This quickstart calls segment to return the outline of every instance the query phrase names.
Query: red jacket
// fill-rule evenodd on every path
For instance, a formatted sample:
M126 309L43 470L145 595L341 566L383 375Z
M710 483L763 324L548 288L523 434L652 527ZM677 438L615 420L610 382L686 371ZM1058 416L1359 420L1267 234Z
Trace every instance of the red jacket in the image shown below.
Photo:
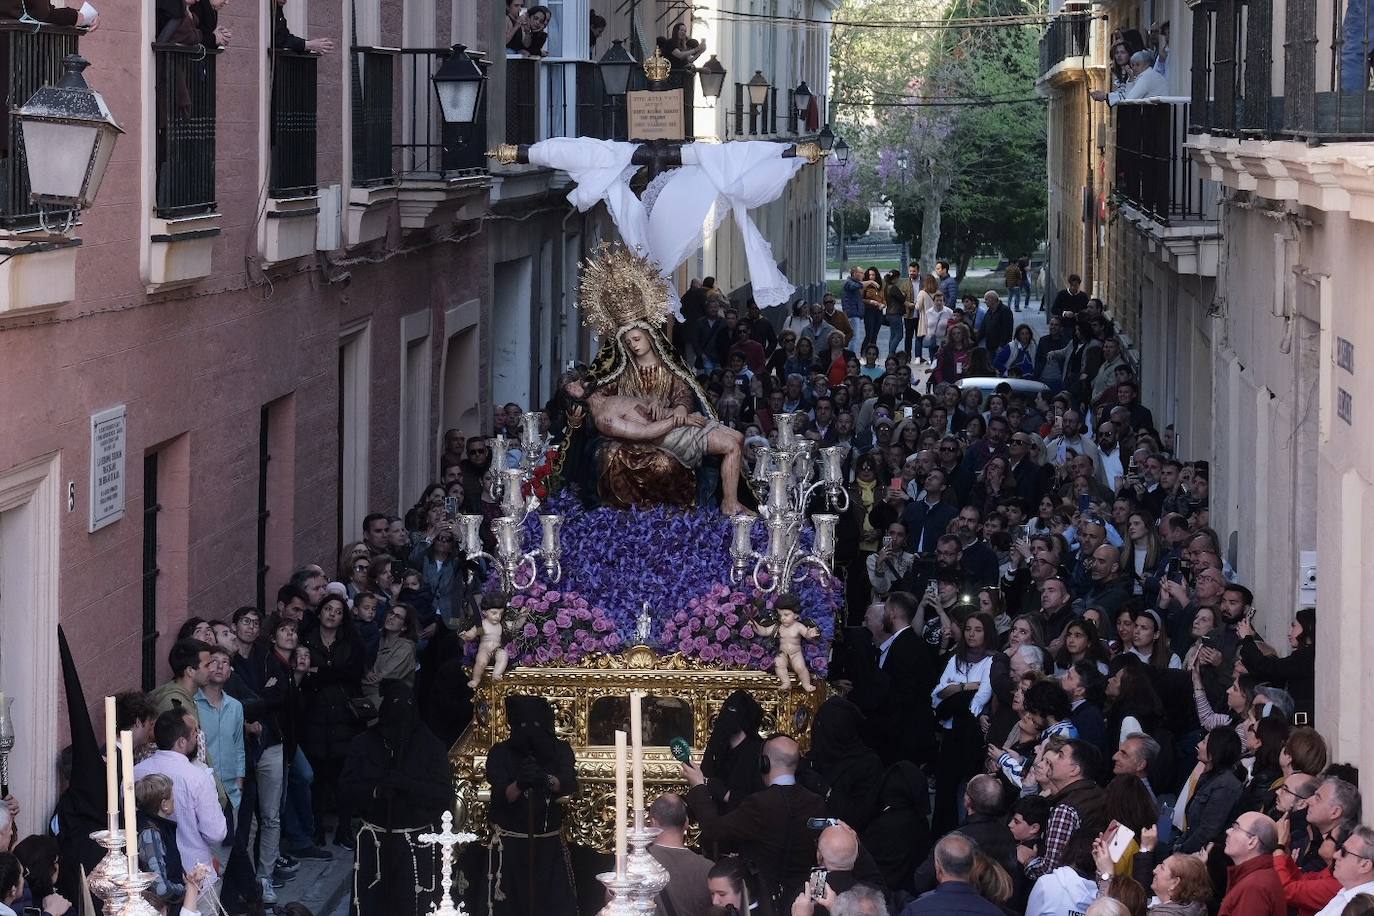
M1219 916L1287 916L1287 904L1272 855L1261 855L1243 864L1228 868L1228 889L1219 912Z
M1287 903L1296 909L1298 916L1311 916L1326 906L1341 889L1341 885L1329 869L1313 872L1303 872L1288 854L1274 854L1274 863Z

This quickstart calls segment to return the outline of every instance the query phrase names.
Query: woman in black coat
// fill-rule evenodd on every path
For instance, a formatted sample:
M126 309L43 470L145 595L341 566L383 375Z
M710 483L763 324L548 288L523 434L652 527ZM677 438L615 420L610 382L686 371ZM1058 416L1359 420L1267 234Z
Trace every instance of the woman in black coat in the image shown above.
M811 750L805 757L797 779L803 786L824 799L827 816L842 820L857 832L863 832L875 813L877 794L884 770L881 757L862 741L865 718L859 707L847 699L836 696L827 700L818 711L811 731Z
M887 886L898 901L914 896L914 877L917 866L924 862L930 850L931 838L928 817L929 787L926 776L916 764L901 760L889 767L878 788L878 809L868 827L860 833L863 848L869 850L883 874Z
M351 741L359 731L357 718L349 701L361 695L361 682L366 665L366 649L352 627L351 617L342 598L331 594L322 601L318 612L319 626L306 638L305 645L310 649L311 669L302 686L305 710L301 723L301 744L314 772L312 799L315 827L314 844L324 846L325 814L327 803L333 801L338 817L334 840L336 845L353 849L352 810L345 795L338 791L338 782Z
M1238 652L1247 672L1258 681L1272 684L1286 690L1293 697L1296 713L1304 713L1309 717L1305 723L1298 719L1297 724L1314 725L1315 609L1310 607L1298 610L1287 634L1291 652L1285 657L1266 655L1260 650L1255 632L1248 618L1237 624L1237 633L1242 639Z

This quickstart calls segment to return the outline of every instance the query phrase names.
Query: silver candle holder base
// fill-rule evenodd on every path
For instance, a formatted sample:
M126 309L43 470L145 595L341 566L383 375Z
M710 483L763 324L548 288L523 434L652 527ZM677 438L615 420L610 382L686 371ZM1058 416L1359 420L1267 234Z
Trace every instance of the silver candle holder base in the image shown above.
M148 901L145 893L157 880L157 876L151 873L137 872L130 874L126 872L119 884L124 897L114 909L107 903L105 909L106 916L161 916L161 910Z
M669 884L670 876L666 869L647 849L662 831L658 828L643 826L642 824L627 832L627 840L632 849L626 859L626 875L637 883L634 897L648 897L652 905L653 898Z
M623 876L614 871L597 875L598 880L605 886L608 894L608 900L604 907L599 911L598 916L645 916L641 904L642 898L636 893L639 887L638 881L630 877L628 873Z
M87 877L87 883L90 890L104 905L104 911L109 914L117 913L124 900L125 893L122 885L128 873L124 831L99 830L90 834L90 838L108 851Z

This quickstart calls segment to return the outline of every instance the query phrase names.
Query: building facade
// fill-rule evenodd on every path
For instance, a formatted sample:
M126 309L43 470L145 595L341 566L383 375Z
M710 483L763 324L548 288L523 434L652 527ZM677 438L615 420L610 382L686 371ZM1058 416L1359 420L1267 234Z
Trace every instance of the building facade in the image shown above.
M1367 561L1367 516L1374 494L1367 430L1374 417L1361 397L1359 351L1374 343L1359 258L1374 247L1374 109L1365 50L1374 45L1359 19L1337 0L1291 0L1286 7L1234 0L1194 3L1127 0L1087 9L1059 8L1043 41L1041 90L1050 96L1050 288L1061 287L1068 272L1079 272L1110 313L1140 360L1143 398L1161 425L1174 424L1181 458L1211 462L1210 522L1220 535L1225 558L1256 595L1256 627L1283 654L1294 609L1315 603L1318 613L1316 724L1332 743L1334 760L1359 762L1374 750L1374 735L1354 698L1372 681L1364 656L1374 642L1367 617L1374 569ZM1085 89L1108 89L1112 31L1136 28L1149 44L1161 24L1170 30L1163 92L1147 104L1110 106L1089 100Z
M602 208L579 214L566 202L567 176L545 169L489 163L484 151L502 142L529 143L555 136L615 137L617 112L592 58L587 0L554 0L548 58L508 57L500 8L467 0L290 0L281 6L293 36L332 41L332 50L279 48L270 3L225 6L218 23L233 32L223 47L159 44L152 0L106 0L95 32L0 21L9 97L21 101L60 76L62 56L77 50L92 64L86 75L124 129L101 192L65 241L54 242L43 229L61 219L28 203L26 162L16 126L4 125L0 171L0 415L8 420L0 444L0 690L14 700L18 739L11 760L11 786L24 803L23 831L38 831L56 795L55 761L66 732L56 653L57 625L68 635L94 713L101 695L167 680L166 652L187 617L225 618L239 605L269 606L294 568L316 562L333 575L342 545L357 539L366 513L403 514L435 476L444 429L489 435L493 410L507 402L543 405L565 363L590 357L594 343L574 309L578 261L613 230ZM822 277L824 190L816 168L803 201L774 205L757 218L788 273L804 288ZM445 125L430 78L452 52L470 54L489 80L476 124ZM729 290L747 290L747 276L724 235L705 259L680 271L727 275ZM811 34L805 63L792 68L776 57L778 86L803 77L823 88L828 40ZM650 48L666 4L633 8L618 21ZM722 103L703 103L701 123L723 125ZM721 44L743 41L744 24L721 29Z

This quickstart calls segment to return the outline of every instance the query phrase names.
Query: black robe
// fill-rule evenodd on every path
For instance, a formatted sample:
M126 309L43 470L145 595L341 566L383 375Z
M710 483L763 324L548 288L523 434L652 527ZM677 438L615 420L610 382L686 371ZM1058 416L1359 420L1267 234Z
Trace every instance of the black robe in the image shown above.
M525 726L513 738L492 746L485 766L492 793L489 814L493 829L489 866L493 884L488 893L493 916L577 916L577 901L567 848L560 835L564 808L553 799L577 792L576 761L570 745L545 731ZM540 778L523 790L514 803L507 799L506 789L537 769ZM549 791L546 780L550 775L558 780L557 792Z
M365 823L357 838L356 863L357 896L352 911L357 916L426 916L441 894L438 883L439 845L428 847L417 842L418 833L437 832L443 811L452 808L454 797L446 748L418 719L412 696L403 720L393 725L388 720L393 698L410 692L400 682L386 686L378 725L352 739L339 783L339 791L349 797ZM432 889L417 894L414 888Z

